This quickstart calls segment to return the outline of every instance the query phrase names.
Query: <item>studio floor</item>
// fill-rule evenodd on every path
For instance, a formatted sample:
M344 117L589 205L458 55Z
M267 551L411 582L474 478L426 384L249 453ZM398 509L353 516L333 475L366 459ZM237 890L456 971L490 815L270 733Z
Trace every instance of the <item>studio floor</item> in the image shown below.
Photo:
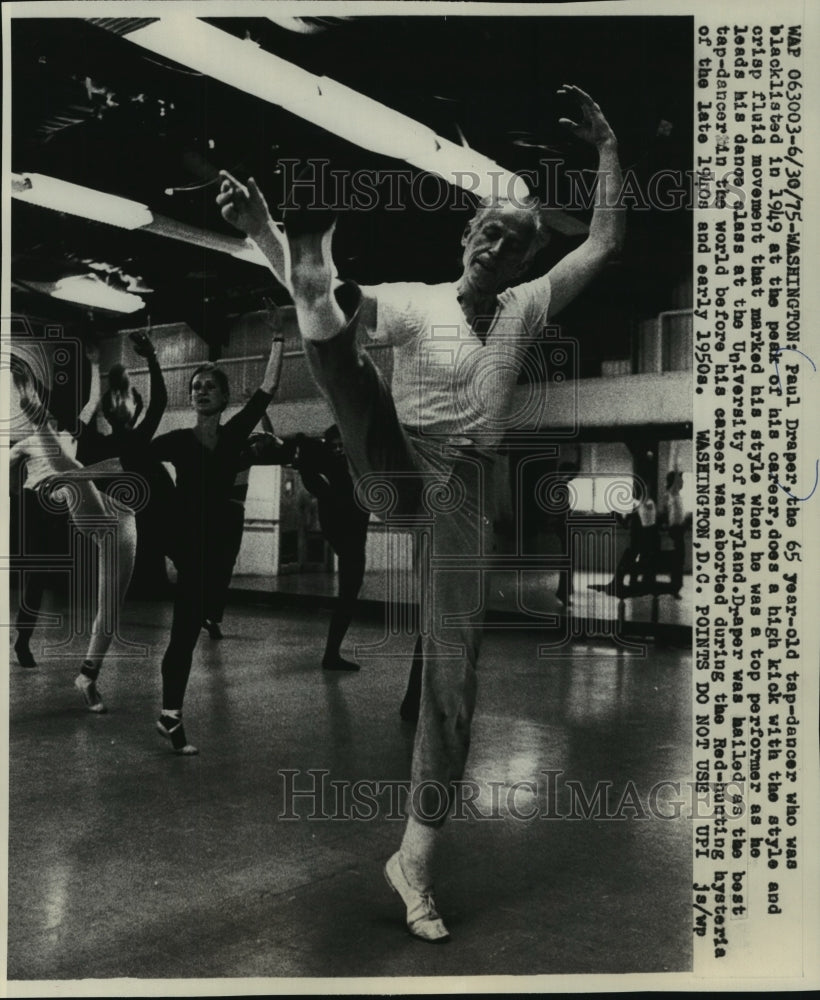
M86 712L72 683L84 645L78 636L48 656L35 639L36 669L10 664L9 901L8 978L14 980L453 976L686 971L691 965L690 901L692 824L671 782L685 791L690 772L690 651L651 640L629 649L606 639L577 641L550 658L539 658L540 632L500 628L487 632L480 662L479 692L467 778L479 791L478 801L445 827L436 897L453 939L443 947L423 944L405 931L403 907L385 883L381 867L400 841L402 826L393 796L408 776L414 727L398 718L414 637L384 637L384 624L370 616L354 622L345 651L359 653L360 673L327 673L319 667L329 604L319 599L313 607L239 602L228 607L222 642L200 638L185 709L186 730L202 753L194 758L175 757L152 728L159 708L159 661L170 623L170 604L128 601L120 630L119 654L104 665L99 684L110 712L98 717ZM357 815L337 790L363 780L379 784L375 816ZM604 812L572 816L572 780L591 802L596 787L605 789ZM63 634L57 627L37 634L52 644Z

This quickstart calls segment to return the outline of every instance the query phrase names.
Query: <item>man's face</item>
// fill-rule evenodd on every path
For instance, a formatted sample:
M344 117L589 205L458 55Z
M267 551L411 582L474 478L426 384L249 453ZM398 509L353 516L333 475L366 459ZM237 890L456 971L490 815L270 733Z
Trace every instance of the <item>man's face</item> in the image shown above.
M497 292L516 283L520 279L536 249L536 225L531 213L511 205L490 208L473 220L462 238L464 274L473 286L489 293Z

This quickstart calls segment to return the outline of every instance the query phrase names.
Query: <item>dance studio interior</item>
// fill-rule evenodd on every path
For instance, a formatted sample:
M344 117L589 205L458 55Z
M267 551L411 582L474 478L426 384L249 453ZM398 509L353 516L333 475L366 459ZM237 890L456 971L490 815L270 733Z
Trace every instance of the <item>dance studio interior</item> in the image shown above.
M193 427L191 380L201 364L215 363L231 385L223 422L242 410L264 380L273 335L282 343L281 369L262 431L286 441L323 440L335 419L306 362L294 301L216 203L225 170L242 184L254 177L275 221L303 164L311 163L338 204L332 254L340 277L362 285L458 280L464 231L477 203L468 183L452 184L452 164L491 163L524 177L545 206L550 237L529 277L546 273L586 238L594 205L577 203L596 177L594 154L558 124L574 111L557 91L572 83L593 96L617 136L627 226L623 248L564 311L532 336L515 388L518 421L501 442L496 564L481 571L483 637L465 782L471 792L443 827L434 890L452 939L440 949L415 939L381 869L399 842L417 724L404 707L422 616L413 556L416 527L376 507L366 529L364 572L349 625L328 669L326 636L336 606L343 544L329 541L318 498L295 460L250 465L241 484L236 549L223 600L196 638L185 706L185 727L199 754L178 753L154 728L178 581L168 513L150 487L136 515L136 559L127 592L101 613L112 636L98 680L106 711L77 692L97 599L105 542L63 521L65 545L49 548L26 521L25 479L9 475L6 620L9 629L8 974L9 981L446 977L682 972L691 965L691 624L695 601L691 549L694 490L692 320L692 23L677 17L364 16L186 16L128 19L111 4L111 18L10 17L10 177L3 364L10 381L22 357L44 404L71 429L96 392L102 400L88 419L102 439L112 433L105 406L125 384L139 423L149 417L157 363L168 395L154 438ZM6 445L30 439L32 399L12 392ZM363 346L389 387L393 377L394 349L375 340ZM224 523L213 524L203 544L218 547ZM27 582L40 581L34 608L27 606ZM430 167L414 152L431 136ZM293 98L304 84L318 100ZM31 619L21 643L20 609Z

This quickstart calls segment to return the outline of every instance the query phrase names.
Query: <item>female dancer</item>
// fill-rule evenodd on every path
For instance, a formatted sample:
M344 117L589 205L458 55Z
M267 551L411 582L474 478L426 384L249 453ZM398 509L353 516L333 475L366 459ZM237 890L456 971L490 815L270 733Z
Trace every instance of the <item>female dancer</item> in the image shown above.
M166 513L173 493L173 483L169 474L161 463L148 454L148 445L157 430L167 404L167 392L162 371L150 335L138 330L129 336L135 353L146 361L150 378L150 401L142 419L137 423L143 404L142 396L131 384L127 371L121 364L112 366L108 373L108 389L102 396L100 408L112 431L107 435L99 434L92 429L81 436L77 458L85 464L115 457L120 459L125 470L142 476L148 487L148 503L137 512L138 549L129 595L153 598L169 596L170 590L165 561L167 521Z
M57 511L52 504L48 510L41 502L37 487L40 483L26 475L27 456L21 448L14 446L9 454L10 494L19 504L18 518L25 555L38 558L38 563L44 563L47 557L68 552L70 528L67 507ZM47 565L26 568L22 574L19 608L15 624L18 633L14 646L16 657L20 666L32 668L38 665L29 647L38 618L44 592L52 574ZM50 415L57 430L63 432L68 425L75 428L75 442L71 444L72 454L79 450L79 441L87 439L100 398L99 352L95 344L87 343L83 349L90 366L88 398L79 414L66 404L66 393L60 399L52 386L50 393ZM46 395L46 388L28 368L24 360L13 354L12 363L16 386L23 389L28 385L28 399L41 401ZM66 432L63 439L68 444L72 436ZM97 459L82 459L87 464Z
M212 585L206 599L205 614L202 626L213 640L223 640L222 622L235 565L240 552L244 533L245 507L249 485L249 469L243 469L238 474L225 507L222 531L218 539L220 547L220 569L211 574Z
M341 646L353 618L366 567L366 546L370 512L358 504L338 428L335 424L327 429L320 440L299 434L283 440L277 437L266 414L262 421L266 433L253 435L245 452L247 463L257 465L288 465L298 470L305 488L317 499L319 522L322 533L338 557L338 593L336 605L330 622L322 664L323 669L337 671L355 671L360 669L359 664L341 656Z
M196 415L196 426L170 432L156 437L149 447L153 456L174 465L177 474L173 517L175 548L173 556L178 572L170 641L162 661L163 703L157 727L159 733L170 740L175 753L194 755L199 751L187 741L182 722L182 708L194 651L206 612L208 596L214 590L214 576L222 573L220 536L223 529L224 512L236 477L242 466L241 454L248 437L270 403L278 384L282 363L283 337L275 335L261 386L239 412L222 426L221 416L229 401L229 386L226 374L213 363L201 364L194 372L189 382L190 401Z
M98 547L98 585L97 606L86 656L75 682L90 712L102 713L107 711L96 684L102 662L113 638L109 609L120 609L132 574L136 550L136 528L133 511L113 497L100 492L89 477L93 472L122 471L118 463L83 468L75 458L77 442L68 432L59 430L56 422L41 401L25 363L16 360L13 369L13 380L19 395L21 409L32 424L33 433L15 445L12 450L14 459L26 462L27 488L38 491L47 505L64 505L75 528L86 537L90 536ZM113 561L99 535L100 521L114 522L115 551Z

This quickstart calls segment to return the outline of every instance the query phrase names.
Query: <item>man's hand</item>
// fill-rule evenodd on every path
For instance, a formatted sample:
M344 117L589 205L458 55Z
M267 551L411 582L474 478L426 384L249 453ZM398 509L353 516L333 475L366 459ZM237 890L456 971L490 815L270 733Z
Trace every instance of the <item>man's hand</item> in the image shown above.
M564 84L557 93L574 97L578 102L583 118L583 122L579 124L567 118L560 118L559 123L581 140L594 145L599 148L608 143L614 143L616 139L615 135L597 103L584 91L577 86Z
M225 220L252 239L256 238L272 222L266 201L253 178L249 178L247 186L242 184L225 170L219 173L223 179L216 201Z
M93 365L98 365L100 361L100 350L97 344L87 340L84 344L84 353L89 362Z
M155 353L155 348L148 334L142 331L136 331L129 336L132 342L134 351L140 356L146 358L153 356Z
M560 124L579 139L596 146L599 161L595 205L587 239L558 262L549 273L551 292L548 317L555 317L596 277L611 258L622 249L625 229L625 206L618 200L623 177L618 160L617 140L599 107L590 96L578 87L566 85L559 90L559 94L570 96L577 101L583 116L583 122L579 124L567 118L560 118Z

